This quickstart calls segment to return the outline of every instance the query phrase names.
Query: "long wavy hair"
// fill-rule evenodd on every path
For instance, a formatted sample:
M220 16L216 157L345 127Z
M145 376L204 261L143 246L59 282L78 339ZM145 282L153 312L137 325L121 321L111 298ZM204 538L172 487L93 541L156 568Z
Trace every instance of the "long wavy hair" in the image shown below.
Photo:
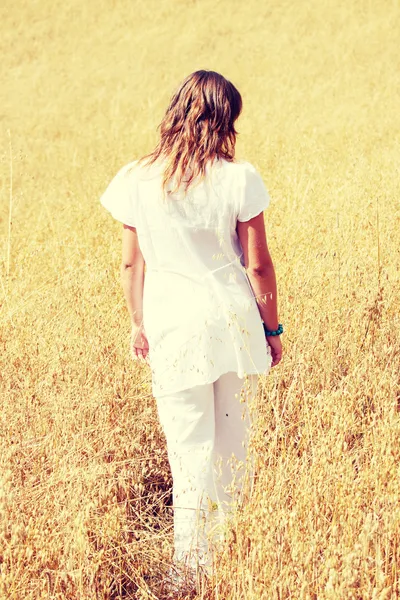
M205 176L207 163L223 158L231 163L234 159L237 132L234 125L242 110L242 99L240 93L233 84L217 72L206 70L199 70L188 76L181 84L172 97L160 126L160 139L153 152L143 157L139 162L146 161L147 166L155 163L158 159L165 160L162 185L165 192L169 183L169 193L175 192L183 185L185 193L196 178Z

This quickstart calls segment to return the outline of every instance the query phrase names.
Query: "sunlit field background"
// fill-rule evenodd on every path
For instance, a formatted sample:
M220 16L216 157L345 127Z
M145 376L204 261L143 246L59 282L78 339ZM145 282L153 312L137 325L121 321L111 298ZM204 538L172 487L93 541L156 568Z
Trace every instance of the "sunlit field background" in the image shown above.
M0 9L1 82L0 327L0 599L15 600L168 599L165 581L172 550L171 480L163 435L158 424L148 366L131 362L129 351L130 326L119 280L121 226L99 205L99 196L120 167L152 149L168 98L181 79L198 68L216 69L236 83L244 98L244 112L238 123L237 157L249 160L260 170L273 201L266 213L267 234L278 277L285 357L280 366L259 381L256 448L260 470L253 497L231 525L226 545L216 557L213 578L197 589L197 598L260 600L393 600L400 597L400 346L399 342L400 122L400 7L397 0L279 0L275 2L224 0L103 0L4 1Z

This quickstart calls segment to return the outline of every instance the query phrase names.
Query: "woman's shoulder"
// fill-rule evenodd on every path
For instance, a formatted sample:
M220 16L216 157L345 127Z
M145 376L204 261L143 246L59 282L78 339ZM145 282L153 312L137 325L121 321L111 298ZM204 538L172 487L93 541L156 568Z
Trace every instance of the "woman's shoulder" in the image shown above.
M256 167L248 161L243 159L236 159L233 161L224 161L226 166L229 170L238 172L243 173L254 173L258 172Z
M242 159L241 159L237 161L237 165L245 172L258 172L257 168L250 162L246 160Z
M161 160L154 163L149 163L144 159L139 159L129 163L123 167L123 169L127 176L131 178L136 179L136 181L149 181L154 179L158 179L162 176L164 168L164 164Z
M126 164L121 167L117 173L118 176L123 177L130 177L133 173L137 167L139 162L138 160L133 160Z
M256 180L258 181L261 177L259 170L250 162L243 159L239 159L231 162L225 161L225 172L229 179L238 183L236 184L241 186L241 187L250 185Z
M129 185L137 185L142 181L146 181L161 177L162 172L158 165L148 165L139 159L129 162L120 168L115 177L115 179Z

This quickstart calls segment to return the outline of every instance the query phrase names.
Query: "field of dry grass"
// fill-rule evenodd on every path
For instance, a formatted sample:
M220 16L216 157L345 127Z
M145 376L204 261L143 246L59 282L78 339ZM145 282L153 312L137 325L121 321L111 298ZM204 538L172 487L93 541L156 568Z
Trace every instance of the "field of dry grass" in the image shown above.
M0 254L0 600L52 600L165 599L163 582L171 554L170 476L164 442L157 420L148 367L133 364L128 354L129 322L119 281L121 227L101 207L97 199L119 167L151 150L167 100L180 79L200 67L218 70L235 82L243 94L244 112L239 123L238 155L260 168L273 202L266 213L269 244L278 276L281 320L286 326L284 361L261 381L257 401L260 413L256 442L260 471L253 499L232 525L228 542L216 563L214 581L198 592L198 598L261 600L392 600L400 598L400 345L399 341L400 105L399 0L281 0L273 4L255 0L106 0L102 2L5 0L0 8L1 26L0 149L1 153Z

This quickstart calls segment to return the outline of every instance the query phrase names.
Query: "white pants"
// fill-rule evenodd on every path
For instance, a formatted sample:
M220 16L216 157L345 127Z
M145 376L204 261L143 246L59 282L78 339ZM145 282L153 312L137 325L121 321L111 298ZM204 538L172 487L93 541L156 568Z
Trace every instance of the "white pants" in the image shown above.
M186 561L190 565L209 564L211 560L207 540L212 535L216 540L222 536L221 526L227 513L241 500L245 482L248 476L252 477L252 469L247 453L251 430L251 399L256 396L258 375L248 375L245 380L239 378L236 373L226 373L213 383L198 386L170 395L156 398L159 418L166 437L169 461L173 479L174 538L174 561Z

